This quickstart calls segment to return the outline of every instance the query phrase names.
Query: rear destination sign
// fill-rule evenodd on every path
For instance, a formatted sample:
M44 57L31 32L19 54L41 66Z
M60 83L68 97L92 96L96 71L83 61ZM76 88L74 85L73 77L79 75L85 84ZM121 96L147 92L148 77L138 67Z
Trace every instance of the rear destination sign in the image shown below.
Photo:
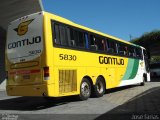
M8 28L7 45L6 43L7 52L7 56L10 62L15 63L23 62L26 61L30 61L40 56L43 50L43 14L35 13L31 15L30 15L24 19L18 20L11 22L11 23Z

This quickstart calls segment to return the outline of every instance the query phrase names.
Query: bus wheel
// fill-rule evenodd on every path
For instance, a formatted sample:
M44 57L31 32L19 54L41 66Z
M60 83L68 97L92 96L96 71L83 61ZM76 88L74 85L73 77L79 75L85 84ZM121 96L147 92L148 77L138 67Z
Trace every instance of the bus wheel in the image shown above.
M96 83L94 87L94 89L93 93L94 91L93 96L98 97L102 97L104 95L105 91L105 83L103 79L104 78L98 77Z
M82 100L86 100L90 97L91 93L91 85L88 79L87 78L83 78L83 79L80 86L80 92L79 99Z

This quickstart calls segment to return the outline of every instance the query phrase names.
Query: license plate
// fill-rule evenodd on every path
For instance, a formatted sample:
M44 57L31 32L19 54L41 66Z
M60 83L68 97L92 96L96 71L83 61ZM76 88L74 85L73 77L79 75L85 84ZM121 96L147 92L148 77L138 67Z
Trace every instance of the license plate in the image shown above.
M25 75L24 74L23 79L30 79L30 75Z

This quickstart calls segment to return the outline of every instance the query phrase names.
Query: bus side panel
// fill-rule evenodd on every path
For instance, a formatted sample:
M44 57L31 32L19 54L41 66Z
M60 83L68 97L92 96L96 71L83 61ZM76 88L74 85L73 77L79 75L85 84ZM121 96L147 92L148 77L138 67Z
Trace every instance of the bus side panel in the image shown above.
M122 86L128 85L135 84L143 82L142 80L144 71L143 69L144 65L143 67L143 61L139 59L133 59L129 58L128 65L126 69L125 75L123 76L122 81L120 85L121 86Z
M126 68L128 63L128 59L127 58L119 57L108 55L102 55L95 53L90 53L82 51L73 50L58 48L54 48L54 60L53 58L54 64L54 71L56 72L55 77L55 85L57 90L56 93L60 93L67 94L67 92L59 92L62 91L60 87L63 84L70 84L64 81L68 81L69 82L67 77L71 77L70 76L72 73L73 75L75 70L77 78L75 78L76 80L77 91L73 90L72 91L68 91L68 95L72 93L69 92L76 92L74 93L80 92L79 90L80 84L83 78L83 77L87 76L91 78L94 86L95 82L96 84L97 77L101 75L102 76L105 78L106 82L106 88L111 88L118 87L121 81L121 78L124 76ZM107 59L111 61L108 63L104 60L108 60ZM122 61L124 62L120 64L120 61ZM66 89L68 88L64 88L62 89ZM75 60L74 58L75 55ZM113 63L112 61L113 59ZM114 61L115 59L115 63Z
M101 67L104 69L101 71L103 76L105 77L106 83L106 89L114 88L119 86L121 82L121 80L125 73L128 62L128 59L126 58L118 57L114 57L118 59L122 59L124 60L124 64L122 65L115 65L115 64L104 66L106 65L102 65L105 67Z

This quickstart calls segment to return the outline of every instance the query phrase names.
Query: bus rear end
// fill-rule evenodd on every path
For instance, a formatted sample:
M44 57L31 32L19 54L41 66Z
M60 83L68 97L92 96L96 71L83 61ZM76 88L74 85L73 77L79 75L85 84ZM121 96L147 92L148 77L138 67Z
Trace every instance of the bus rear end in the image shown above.
M7 78L7 84L6 88L7 92L8 95L17 96L41 96L46 93L47 93L47 89L44 80L49 78L48 74L49 68L44 66L41 62L46 60L43 56L44 52L44 48L43 23L43 14L44 13L40 12L39 13L35 13L21 18L11 22L8 28L6 47L6 70L8 75Z

